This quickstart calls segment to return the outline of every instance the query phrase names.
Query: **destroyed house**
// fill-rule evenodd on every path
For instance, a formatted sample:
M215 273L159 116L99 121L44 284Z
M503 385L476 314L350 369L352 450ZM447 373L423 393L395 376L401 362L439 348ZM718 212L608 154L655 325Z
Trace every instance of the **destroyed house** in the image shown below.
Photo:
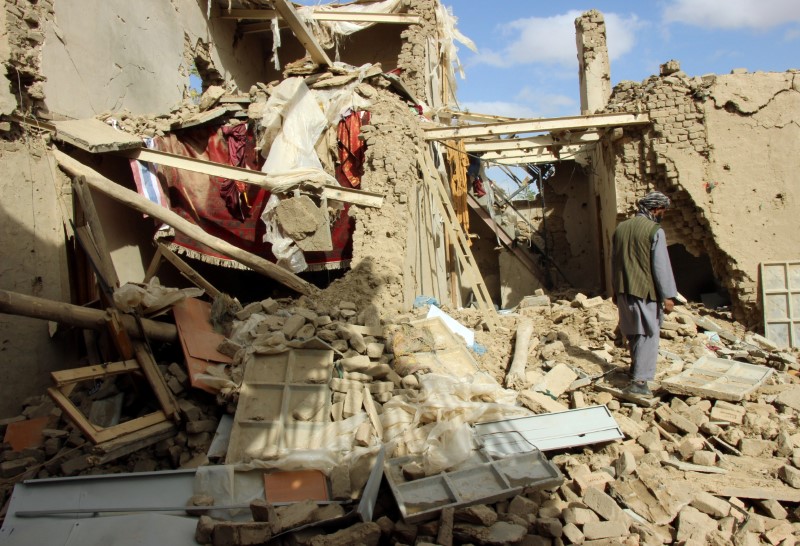
M457 29L457 12L435 0L382 0L311 6L279 0L6 1L0 17L6 85L0 90L4 272L0 276L0 336L3 376L0 544L83 542L199 544L594 543L789 540L799 498L797 347L800 342L800 267L793 240L798 191L796 180L797 72L688 77L673 60L646 81L611 83L603 16L593 9L576 20L582 115L545 119L502 118L458 109L459 46L473 46ZM611 233L652 188L668 194L675 204L664 224L683 305L665 318L655 397L632 397L622 389L631 360L616 331L617 314L611 296ZM498 171L513 180L513 190L492 181Z

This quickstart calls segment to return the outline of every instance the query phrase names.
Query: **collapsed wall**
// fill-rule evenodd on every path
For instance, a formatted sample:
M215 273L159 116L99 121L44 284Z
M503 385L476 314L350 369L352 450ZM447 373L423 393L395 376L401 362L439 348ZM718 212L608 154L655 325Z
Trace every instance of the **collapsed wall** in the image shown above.
M616 190L617 216L621 218L634 212L636 200L649 190L654 189L664 192L673 200L673 208L663 223L670 245L681 244L694 256L708 255L715 276L731 297L735 317L752 325L761 322L758 276L759 263L770 261L785 261L797 258L794 230L800 201L800 189L795 182L800 160L794 148L800 133L800 80L796 71L781 73L739 73L688 78L674 60L663 65L661 76L653 76L640 83L625 81L615 87L607 112L648 112L653 124L644 128L626 128L622 136L611 144L611 157L606 157Z

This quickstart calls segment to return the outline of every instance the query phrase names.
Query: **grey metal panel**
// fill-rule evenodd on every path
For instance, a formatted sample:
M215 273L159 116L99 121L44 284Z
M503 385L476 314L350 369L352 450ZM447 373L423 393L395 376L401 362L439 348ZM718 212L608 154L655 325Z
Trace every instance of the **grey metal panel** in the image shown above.
M91 515L73 516L69 515L29 518L16 517L17 512L94 508L119 509L154 508L184 506L193 494L194 469L174 471L105 475L28 481L15 485L7 514L0 532L0 546L59 545L66 545L73 534L84 532L84 527L91 533L95 527L101 534L103 525L97 526L97 521L109 522L126 516L104 516L91 519ZM177 518L169 520L159 520L164 522L184 519L196 525L195 518ZM139 544L136 542L108 542L104 544ZM193 530L188 536L189 544L193 543ZM88 540L82 544L102 544ZM182 530L184 521L177 525ZM184 544L179 541L170 544ZM152 544L169 542L157 541ZM120 541L125 537L117 536Z
M64 543L67 546L151 546L159 544L173 546L197 546L194 536L197 523L196 518L157 514L138 514L120 516L85 519L75 523L72 532ZM56 544L55 541L41 544Z
M623 433L606 406L599 405L554 413L550 413L478 424L474 426L476 434L488 450L498 453L512 454L531 450L525 443L542 451L547 451L623 439Z
M761 264L761 286L764 318L765 336L780 347L800 347L800 261L768 262Z
M457 508L480 503L490 503L513 497L525 489L545 489L561 485L563 477L557 467L545 458L541 451L535 450L495 460L480 449L472 459L472 463L459 465L458 469L453 469L415 480L407 481L403 473L403 466L412 462L419 462L420 456L409 456L387 460L384 466L386 478L404 520L409 523L416 523L434 518L444 508L450 506Z

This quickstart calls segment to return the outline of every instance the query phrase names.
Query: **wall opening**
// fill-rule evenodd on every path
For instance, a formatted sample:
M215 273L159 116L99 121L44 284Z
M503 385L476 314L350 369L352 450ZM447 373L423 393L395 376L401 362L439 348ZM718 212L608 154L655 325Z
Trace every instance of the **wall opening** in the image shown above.
M668 246L668 251L678 291L690 301L703 303L708 307L713 308L730 305L730 298L728 292L715 277L710 259L707 253L696 256L691 255L683 244L673 244Z

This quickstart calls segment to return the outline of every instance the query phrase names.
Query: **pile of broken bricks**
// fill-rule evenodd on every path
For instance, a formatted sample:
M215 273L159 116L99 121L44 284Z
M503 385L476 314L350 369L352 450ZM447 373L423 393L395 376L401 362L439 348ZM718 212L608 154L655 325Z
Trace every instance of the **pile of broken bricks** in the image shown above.
M738 336L721 318L716 322L684 308L668 317L662 346L667 357L659 362L660 379L666 379L688 367L683 361L700 356L700 350L766 367L773 371L766 382L738 402L657 390L652 400L627 400L599 387L627 354L615 344L613 307L608 300L577 295L554 300L539 294L504 318L499 332L476 332L476 341L488 344L493 336L509 356L515 328L522 319L533 320L535 327L522 384L516 387L518 403L536 413L568 410L590 404L606 405L624 435L624 441L548 453L567 481L549 490L525 490L508 499L444 508L429 522L405 523L386 489L379 500L374 519L332 528L316 525L343 516L342 504L305 501L275 507L262 500L251 502L252 522L217 521L204 514L198 522L196 540L202 544L252 544L291 539L292 544L657 544L679 542L690 544L794 544L800 499L800 441L796 413L800 408L796 357L753 335ZM220 351L233 357L223 376L230 382L214 397L193 388L183 367L173 362L158 365L178 403L183 418L176 433L144 448L99 464L103 457L46 396L29 400L20 416L1 422L5 432L16 423L46 417L39 445L16 450L4 444L1 467L6 497L19 479L102 473L153 471L213 464L206 454L222 413L235 414L248 356L314 347L332 351L334 376L329 379L331 422L342 421L361 413L371 413L353 435L353 448L385 444L393 423L384 405L393 400L411 404L419 394L420 378L428 369L398 366L393 332L426 316L424 307L385 324L374 307L359 308L353 301L326 306L305 300L267 300L240 308ZM345 472L351 489L339 487L338 499L357 497L367 477ZM192 498L190 514L203 515L203 506L214 506L213 498ZM490 368L491 352L474 356L480 368ZM473 313L454 311L453 317L475 324ZM402 444L391 444L393 457L404 454ZM422 336L421 349L432 341Z

